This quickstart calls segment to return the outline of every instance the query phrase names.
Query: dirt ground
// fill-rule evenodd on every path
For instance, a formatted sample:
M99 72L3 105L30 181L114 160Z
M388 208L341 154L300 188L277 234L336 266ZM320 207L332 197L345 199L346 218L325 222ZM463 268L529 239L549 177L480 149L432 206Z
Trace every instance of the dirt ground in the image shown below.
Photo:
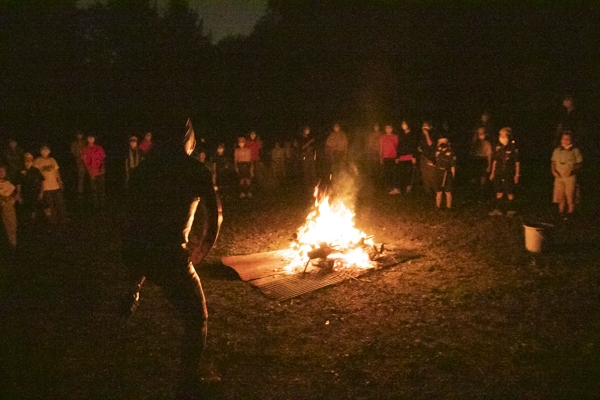
M524 174L519 216L488 217L490 206L465 186L456 192L455 212L435 212L432 199L417 192L404 197L364 189L356 205L357 226L383 243L417 251L421 257L283 302L272 301L220 263L221 256L271 251L287 247L292 233L302 224L311 204L310 198L288 188L261 191L252 199L224 198L224 223L215 249L198 268L208 302L210 331L204 359L207 369L221 375L221 398L235 399L600 399L600 233L592 208L569 221L554 220L549 202L551 182ZM0 391L6 399L172 399L179 371L178 347L183 328L175 312L152 281L143 286L140 308L128 322L115 319L114 305L125 288L125 271L121 261L119 230L122 215L115 203L100 215L76 215L65 231L49 235L44 229L23 234L21 255L2 264L1 353ZM554 222L553 241L547 252L537 255L525 251L523 223L532 220Z

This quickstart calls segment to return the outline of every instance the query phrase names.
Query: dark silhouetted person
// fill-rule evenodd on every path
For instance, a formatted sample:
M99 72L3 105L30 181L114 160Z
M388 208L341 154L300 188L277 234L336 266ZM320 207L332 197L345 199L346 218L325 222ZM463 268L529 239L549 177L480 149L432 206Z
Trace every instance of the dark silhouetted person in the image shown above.
M203 379L199 368L207 334L207 309L201 283L194 267L207 255L216 241L221 220L220 204L212 184L211 175L199 161L191 156L195 146L195 138L191 124L188 120L188 129L183 143L157 145L154 156L144 160L130 177L128 215L124 233L124 258L132 276L132 291L122 311L134 311L137 307L140 288L146 278L161 286L166 297L180 314L185 326L182 351L181 395L191 395L201 387Z

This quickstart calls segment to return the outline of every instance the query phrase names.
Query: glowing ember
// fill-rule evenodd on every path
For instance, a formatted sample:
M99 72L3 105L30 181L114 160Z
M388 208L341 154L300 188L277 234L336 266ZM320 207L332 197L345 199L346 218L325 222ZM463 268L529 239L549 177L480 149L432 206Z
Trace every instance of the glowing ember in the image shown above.
M303 226L299 228L296 240L292 242L288 257L290 261L285 272L294 273L305 271L311 260L319 259L324 262L335 271L350 267L367 268L373 267L368 250L374 248L374 243L365 233L355 228L354 223L354 214L346 205L342 199L336 198L332 199L327 193L322 193L317 185L314 193L315 205L307 217Z

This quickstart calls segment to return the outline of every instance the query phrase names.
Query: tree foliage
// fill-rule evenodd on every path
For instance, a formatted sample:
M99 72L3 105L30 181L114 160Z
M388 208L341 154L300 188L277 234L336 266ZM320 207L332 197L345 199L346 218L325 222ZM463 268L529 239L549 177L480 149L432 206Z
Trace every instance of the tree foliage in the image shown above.
M409 116L446 118L450 115L473 115L490 108L509 114L515 110L524 114L540 111L545 103L552 104L564 92L576 92L597 101L598 70L597 5L583 3L571 8L556 5L468 2L408 2L270 1L267 12L249 36L230 37L213 44L203 29L203 19L189 9L186 1L172 0L165 9L158 9L151 0L107 1L82 10L74 1L5 1L0 4L0 39L2 46L0 80L0 123L4 130L25 134L35 132L62 134L79 129L108 131L115 135L151 127L166 128L192 115L199 129L210 135L236 135L254 129L281 134L306 124L325 126L336 120L357 125Z

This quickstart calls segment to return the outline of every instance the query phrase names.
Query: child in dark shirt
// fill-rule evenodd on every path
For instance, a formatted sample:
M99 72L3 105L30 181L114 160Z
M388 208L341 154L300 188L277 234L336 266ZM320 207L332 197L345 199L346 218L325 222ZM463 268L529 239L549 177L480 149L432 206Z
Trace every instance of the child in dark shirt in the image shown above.
M21 195L19 201L21 214L23 217L24 221L30 221L36 218L41 208L41 201L43 194L43 185L44 177L42 174L37 168L33 166L34 158L31 153L24 153L24 168L21 172L20 178L18 183L21 187Z
M506 210L506 214L510 216L516 213L513 207L515 187L518 184L520 175L520 164L518 154L518 150L512 137L512 128L506 127L499 131L498 143L494 146L492 158L493 159L490 179L493 183L496 195L496 204L494 210L489 214L493 216L503 214L502 209ZM505 196L507 200L506 204L502 205L502 201Z
M436 208L441 210L442 200L442 193L445 193L446 201L446 209L452 209L452 194L453 182L456 172L456 157L454 152L451 148L448 139L444 137L440 137L437 142L437 147L435 153L436 163L435 161L436 173L435 177L436 195Z

